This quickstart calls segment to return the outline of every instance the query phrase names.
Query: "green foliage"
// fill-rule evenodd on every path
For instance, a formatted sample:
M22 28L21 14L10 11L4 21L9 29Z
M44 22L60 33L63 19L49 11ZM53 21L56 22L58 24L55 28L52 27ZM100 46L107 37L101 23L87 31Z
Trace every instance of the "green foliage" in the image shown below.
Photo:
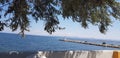
M29 18L30 16L33 17L36 22L39 20L41 20L45 21L45 25L44 30L51 34L53 33L51 32L55 32L56 29L62 29L62 28L58 26L60 22L59 21L60 19L56 16L61 15L64 17L62 18L72 18L73 21L76 22L80 23L83 26L81 27L87 28L89 23L93 24L94 25L98 26L101 33L105 33L106 30L107 32L108 26L110 26L112 22L112 18L109 17L113 17L117 19L120 19L120 3L115 0L0 0L0 12L5 12L1 14L0 15L0 29L1 31L4 30L4 26L11 28L12 31L17 31L15 30L19 29L21 30L21 34L24 35L24 31L29 31L30 20ZM9 18L4 21L3 21L1 17L5 17L9 15L12 15Z
M4 28L6 25L4 22L0 21L0 31L4 30Z
M85 28L87 27L89 22L93 24L94 25L100 26L99 27L100 32L105 33L105 30L106 32L108 26L111 24L111 20L113 20L109 17L112 16L117 19L120 19L120 3L115 1L116 0L91 0L93 1L89 0L75 0L77 1L71 0L65 0L61 1L64 3L62 3L63 15L62 13L63 17L72 17L72 20L78 22L80 22L83 27Z

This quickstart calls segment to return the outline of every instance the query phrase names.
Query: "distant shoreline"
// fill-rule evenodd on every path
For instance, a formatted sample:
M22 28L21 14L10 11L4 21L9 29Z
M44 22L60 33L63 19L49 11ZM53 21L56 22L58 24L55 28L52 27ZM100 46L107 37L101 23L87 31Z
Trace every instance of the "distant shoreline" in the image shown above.
M116 48L120 48L120 46L119 45L115 45L107 44L105 42L102 44L95 43L91 42L84 41L76 40L64 39L60 39L60 41L68 42L77 43L89 45L100 46L105 47Z

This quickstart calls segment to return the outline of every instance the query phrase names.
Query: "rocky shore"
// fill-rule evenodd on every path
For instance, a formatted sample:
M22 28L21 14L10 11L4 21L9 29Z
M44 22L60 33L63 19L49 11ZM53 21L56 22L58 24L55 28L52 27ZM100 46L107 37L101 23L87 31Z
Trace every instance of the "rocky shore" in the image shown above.
M120 56L120 51L106 50L102 50L90 51L86 51L80 50L78 51L43 51L33 52L35 53L31 52L21 52L17 54L15 52L11 54L7 53L0 53L0 58L120 58L119 54Z

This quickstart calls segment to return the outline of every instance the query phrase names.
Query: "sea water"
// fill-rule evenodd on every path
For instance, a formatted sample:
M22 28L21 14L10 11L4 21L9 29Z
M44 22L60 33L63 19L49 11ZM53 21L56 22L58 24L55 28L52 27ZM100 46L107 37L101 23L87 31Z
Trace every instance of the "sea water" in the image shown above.
M60 39L64 39L64 37L50 36L40 36L26 35L25 38L23 38L17 34L16 34L0 33L0 52L4 52L15 51L62 51L77 50L120 50L117 48L111 48L98 46L88 45L76 43L67 42L59 41ZM92 39L79 38L75 38L67 37L67 39L79 40L86 41L90 42L99 43L105 42L109 44L119 45L120 43L120 41L116 41L104 40L98 40L94 39L90 38Z

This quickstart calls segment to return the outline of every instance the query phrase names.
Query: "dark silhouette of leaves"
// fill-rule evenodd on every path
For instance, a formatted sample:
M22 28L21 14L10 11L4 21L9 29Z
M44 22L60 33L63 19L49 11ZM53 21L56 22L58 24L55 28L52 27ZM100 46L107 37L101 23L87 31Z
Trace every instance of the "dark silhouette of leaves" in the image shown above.
M1 14L0 13L0 17L4 15L5 18L8 15L12 15L8 18L10 19L5 19L9 21L4 22L5 24L8 23L9 23L7 27L11 28L12 31L17 31L15 30L20 29L21 31L20 33L24 35L24 31L29 31L30 20L32 19L29 19L30 16L34 18L33 20L37 21L41 20L45 21L45 25L44 30L51 34L53 33L51 32L55 32L56 29L65 29L60 27L59 26L60 21L59 23L60 18L58 18L58 15L62 15L64 19L65 18L72 18L73 21L76 22L80 23L82 27L86 28L90 26L89 25L88 23L91 23L93 25L99 26L98 27L101 33L105 33L108 29L108 25L109 27L112 23L112 18L109 17L113 17L117 19L120 19L120 2L119 2L115 0L0 0L0 12L5 12ZM4 30L4 27L5 25L1 23L0 24L0 30ZM1 18L0 21L2 21Z

